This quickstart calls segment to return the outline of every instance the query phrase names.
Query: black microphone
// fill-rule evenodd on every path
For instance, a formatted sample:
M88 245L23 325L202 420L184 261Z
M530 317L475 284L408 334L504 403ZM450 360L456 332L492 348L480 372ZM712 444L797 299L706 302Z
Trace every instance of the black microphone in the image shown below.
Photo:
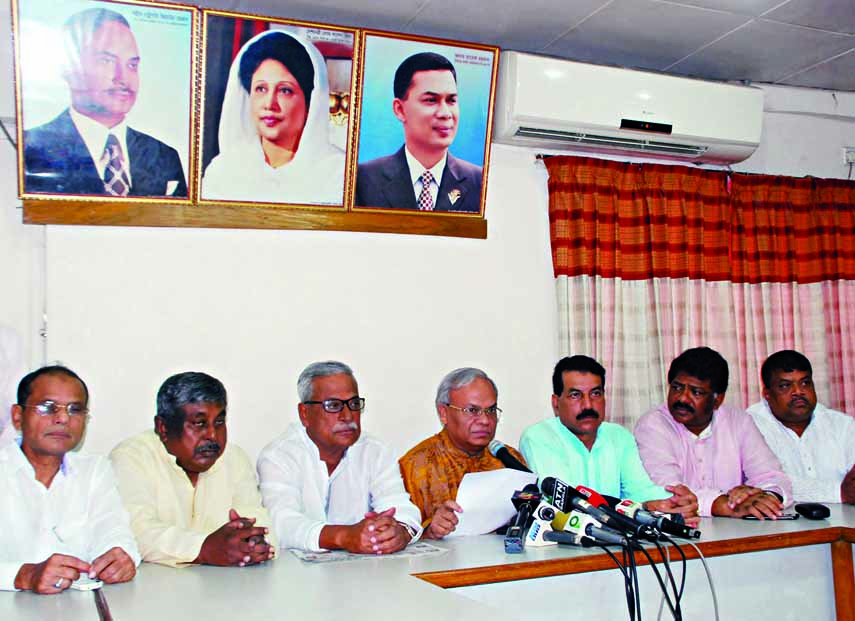
M574 508L596 519L602 524L619 531L624 532L636 533L636 529L628 529L626 523L592 505L583 494L555 477L546 477L541 482L541 491L552 499L552 504L560 511L564 513L570 513Z
M517 513L509 524L504 539L505 553L522 553L525 545L525 532L532 514L541 501L541 495L536 484L528 484L521 490L516 491L511 498L512 502L517 509Z
M661 532L687 539L698 539L702 536L700 531L686 525L681 514L669 514L663 513L658 515L645 510L641 504L631 500L620 500L616 505L616 510L620 513L628 516L644 524L651 526Z
M531 473L532 471L515 457L513 455L502 442L494 439L490 443L488 447L490 453L499 460L500 460L505 467L516 470Z

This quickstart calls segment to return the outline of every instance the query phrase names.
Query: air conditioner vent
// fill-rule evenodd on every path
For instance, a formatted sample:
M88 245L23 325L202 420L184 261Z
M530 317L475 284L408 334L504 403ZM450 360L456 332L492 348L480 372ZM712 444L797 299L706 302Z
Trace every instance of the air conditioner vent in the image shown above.
M603 149L642 151L653 153L676 155L686 157L699 157L707 151L708 147L692 145L688 145L626 137L616 137L585 133L551 130L521 126L516 130L515 135L522 137L547 139L595 147Z

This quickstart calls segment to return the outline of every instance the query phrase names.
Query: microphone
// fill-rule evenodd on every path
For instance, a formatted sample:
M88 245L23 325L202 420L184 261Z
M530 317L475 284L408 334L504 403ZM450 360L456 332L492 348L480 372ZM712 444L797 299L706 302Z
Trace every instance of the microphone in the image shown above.
M622 521L594 506L579 492L555 477L546 477L541 482L541 491L552 499L552 503L558 511L569 513L572 509L576 509L593 517L603 524L617 530L626 530L626 524ZM634 525L630 532L635 533L637 529Z
M620 514L626 515L644 524L649 525L664 533L687 539L698 539L702 536L700 531L684 524L681 514L671 514L663 513L658 515L645 510L642 504L631 500L621 500L615 507Z
M573 509L570 513L558 513L551 523L554 530L571 532L581 537L586 536L594 540L611 545L617 545L628 546L628 541L623 535L609 528L603 527L599 521L589 515Z
M558 542L546 538L547 533L552 532L551 523L556 515L556 511L554 507L545 501L542 500L535 510L532 516L532 521L525 538L524 546L539 547L553 545Z
M505 534L504 543L506 553L522 553L525 545L525 531L532 513L541 500L541 495L536 484L528 484L521 490L516 491L512 496L511 501L517 509L517 513L509 525Z
M532 471L515 457L502 442L494 439L489 444L488 448L490 453L500 461L506 467L512 469L531 473Z
M584 486L577 486L576 490L586 497L590 503L615 519L617 523L622 524L622 530L633 533L643 534L644 523L633 519L633 515L627 515L615 510L607 498L591 488Z
M550 530L543 533L543 539L548 542L553 542L566 545L578 545L584 547L591 547L597 545L595 541L589 537L570 532Z

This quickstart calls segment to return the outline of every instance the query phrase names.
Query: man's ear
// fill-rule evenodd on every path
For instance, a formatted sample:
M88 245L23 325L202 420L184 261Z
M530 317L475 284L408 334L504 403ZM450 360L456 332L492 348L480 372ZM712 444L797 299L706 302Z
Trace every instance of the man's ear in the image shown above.
M165 443L167 438L167 430L163 420L160 416L155 416L154 421L155 431L161 441Z
M436 406L439 418L444 428L447 424L447 420L448 408L444 404L440 404Z
M15 429L20 431L21 429L23 417L23 408L17 404L13 404L10 409L11 415L11 420Z
M393 113L402 123L406 123L406 115L404 111L403 104L402 100L395 98L392 104Z
M559 397L558 396L553 394L551 398L552 408L555 416L558 416L558 401Z
M714 406L713 410L716 410L721 406L723 402L725 397L725 393L723 393L715 395Z
M308 407L302 403L298 403L298 412L299 418L303 426L306 427L308 426L307 422L309 413L308 412Z
M770 397L770 393L768 389L764 386L762 389L761 394L764 400L769 401Z

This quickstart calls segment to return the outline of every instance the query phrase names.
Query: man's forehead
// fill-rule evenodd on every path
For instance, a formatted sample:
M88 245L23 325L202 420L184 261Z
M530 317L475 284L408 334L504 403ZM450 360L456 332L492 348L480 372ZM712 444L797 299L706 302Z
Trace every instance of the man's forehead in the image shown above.
M358 386L354 377L350 375L342 373L314 378L312 382L312 389L315 397L338 396L334 393L348 393L347 396L358 393Z
M97 53L108 52L116 49L120 47L125 48L132 48L133 55L138 55L138 49L135 37L132 31L125 25L117 21L107 21L98 26L89 38L82 41L83 48L92 53Z
M675 378L673 381L692 386L703 387L707 388L711 385L711 380L702 380L696 377L681 371Z
M495 401L497 397L496 392L488 381L482 378L476 378L470 383L448 392L451 399L460 401L473 399L480 392L485 393L489 400Z
M181 406L187 416L204 416L210 413L216 415L225 414L226 408L221 402L208 402L200 401L196 402L187 403Z
M602 379L597 375L592 373L580 371L564 371L562 374L562 379L565 391L570 390L579 390L583 388L593 389L594 388L602 388Z
M430 70L415 72L411 81L410 90L439 92L448 93L457 93L457 85L453 74L448 70Z
M812 378L812 373L809 371L793 370L789 371L782 369L775 369L772 373L773 379L780 380L787 380L807 378Z

